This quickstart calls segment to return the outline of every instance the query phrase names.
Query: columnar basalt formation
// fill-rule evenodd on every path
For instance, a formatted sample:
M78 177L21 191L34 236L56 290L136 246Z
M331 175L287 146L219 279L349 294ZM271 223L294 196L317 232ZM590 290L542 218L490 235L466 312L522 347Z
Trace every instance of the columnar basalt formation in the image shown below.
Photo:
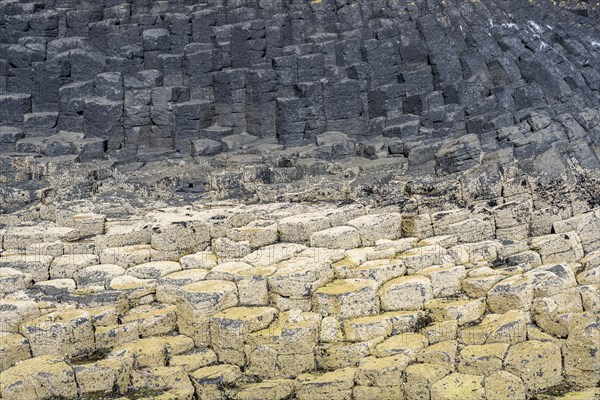
M597 398L600 369L600 208L573 215L571 210L533 210L534 193L523 190L494 207L440 209L424 207L411 214L395 206L272 203L265 205L194 204L126 214L109 203L46 205L19 215L21 220L1 229L0 282L1 371L0 392L3 399L95 398L214 399L523 399L546 394L552 398Z
M153 1L141 0L0 0L0 399L22 400L63 399L409 400L600 399L600 18L597 1L319 0Z
M292 149L275 160L267 156L284 147L310 146L297 151L304 156L328 159L351 156L404 159L411 171L444 175L467 170L486 164L517 165L525 171L551 180L574 168L598 169L599 124L600 50L597 27L597 3L560 2L564 9L545 1L430 1L404 2L359 0L351 2L317 1L96 1L92 2L3 0L0 6L0 170L8 188L2 192L6 203L38 200L51 171L79 162L88 171L101 159L116 162L149 162L164 157L190 161L220 153L263 148L263 163L284 166L295 165Z
M546 3L484 2L369 2L336 3L332 1L198 2L192 1L38 2L2 1L2 121L6 132L4 150L55 155L78 155L81 160L100 158L105 151L119 158L135 158L138 150L145 149L191 155L193 141L201 140L196 151L210 152L210 140L221 142L224 137L245 132L258 138L276 138L283 145L313 144L317 135L327 131L341 131L355 140L398 140L437 149L447 140L456 140L456 146L467 159L444 167L464 169L479 151L491 152L499 148L521 148L513 155L518 159L530 159L537 132L554 136L545 150L575 146L580 163L590 164L590 141L577 135L578 130L594 128L599 79L595 20L581 18Z

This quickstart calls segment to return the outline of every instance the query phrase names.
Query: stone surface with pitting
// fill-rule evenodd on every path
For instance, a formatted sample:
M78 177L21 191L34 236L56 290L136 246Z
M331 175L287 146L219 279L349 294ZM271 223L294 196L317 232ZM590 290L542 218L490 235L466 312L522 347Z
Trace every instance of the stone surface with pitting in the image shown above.
M599 8L591 1L510 0L323 1L48 1L0 0L0 398L17 400L102 398L180 400L416 400L595 399L600 373L600 78Z

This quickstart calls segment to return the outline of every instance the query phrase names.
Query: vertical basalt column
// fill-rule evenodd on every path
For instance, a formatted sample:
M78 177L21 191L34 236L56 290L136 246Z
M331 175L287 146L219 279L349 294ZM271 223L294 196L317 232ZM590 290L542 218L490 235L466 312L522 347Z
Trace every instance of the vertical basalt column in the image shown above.
M152 140L153 135L158 135L159 125L153 125L151 117L152 90L163 85L163 76L159 71L153 70L147 70L132 74L125 75L124 82L124 121L126 137L126 143L128 147L134 147L144 148L158 146L163 144ZM167 134L173 137L173 125L171 124ZM159 134L164 137L163 132Z
M183 79L184 85L190 87L190 94L192 99L209 101L213 98L213 76L216 71L220 70L222 66L221 59L221 52L211 44L195 43L185 46L183 61Z
M192 21L190 15L183 13L168 13L164 15L165 25L169 31L171 36L171 42L173 50L181 51L188 43L189 45L192 35Z
M204 9L193 13L192 14L191 26L192 30L192 41L195 43L205 43L209 44L214 42L214 36L213 29L215 26L219 26L225 23L224 19L224 15L215 9Z
M303 100L297 97L277 97L277 120L276 129L278 141L285 146L299 146L305 143L304 137L306 128L305 117L306 112Z
M215 120L218 125L225 127L232 127L235 133L241 133L247 130L246 119L246 75L247 71L244 69L231 69L215 73L213 82L214 88L215 110Z
M361 89L355 80L346 79L341 81L329 82L324 88L324 105L325 115L327 119L327 130L341 131L354 138L364 134L366 123L366 114L361 97Z
M31 96L27 94L7 94L5 95L0 95L0 122L10 125L20 125L23 120L23 115L26 113L31 112Z
M265 22L262 20L257 20L234 25L231 30L231 40L230 44L231 58L231 65L235 68L251 68L260 64L264 63L267 43L265 33Z
M108 151L116 150L121 148L124 142L123 115L123 101L111 101L104 98L96 97L85 98L84 115L84 132L87 137L95 137L107 140Z
M276 131L276 117L277 113L276 96L277 81L276 80L276 73L271 69L261 69L263 70L251 71L247 74L246 99L246 107L245 111L246 127L247 132L258 137L275 137Z

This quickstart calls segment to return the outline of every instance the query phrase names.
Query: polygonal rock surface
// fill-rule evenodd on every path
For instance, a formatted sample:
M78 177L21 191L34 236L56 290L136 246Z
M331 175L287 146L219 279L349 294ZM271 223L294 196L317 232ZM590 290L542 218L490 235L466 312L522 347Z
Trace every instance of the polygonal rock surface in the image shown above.
M114 356L98 361L74 366L73 368L79 391L82 395L92 395L95 393L111 393L116 390L117 392L122 394L127 391L130 381L130 374L134 364L134 358L132 354L126 352L122 352Z
M402 220L401 215L397 213L391 213L387 214L380 214L368 215L356 218L348 222L349 225L355 228L359 231L363 246L372 246L376 240L383 239L396 239L400 236L400 232Z
M562 261L569 262L576 261L582 258L584 254L580 240L578 235L574 232L563 234L556 234L537 237L532 239L531 244L531 248L540 254L543 264Z
M269 290L283 296L308 296L315 290L333 278L333 271L330 263L326 261L315 260L307 257L299 257L279 264L276 272L268 277Z
M312 234L330 227L331 223L328 217L316 214L314 215L301 215L283 218L278 223L278 230L281 241L286 242L301 243L308 242Z
M475 299L463 299L447 301L440 299L434 299L425 302L425 308L431 312L431 316L435 321L448 320L456 320L459 326L473 322L481 318L484 314L486 310L485 298Z
M181 368L175 367L154 367L149 369L141 371L137 370L132 371L131 376L131 383L132 387L145 388L148 390L160 390L166 387L169 388L169 392L176 393L178 399L192 400L194 393L194 388L186 371Z
M205 316L218 311L237 305L238 302L236 285L232 282L216 280L209 280L188 284L181 289L181 297L178 301L178 309L183 313L191 312L192 315Z
M379 296L381 300L381 305L382 309L387 311L398 310L419 310L424 308L424 303L433 297L430 280L422 276L407 276L393 279L383 285L379 291Z
M0 270L0 294L8 294L16 291L23 290L27 288L31 285L31 280L30 276L19 271L15 269L11 268L2 267Z
M458 372L466 374L487 376L502 370L504 358L509 346L508 344L500 343L494 343L496 344L466 346L462 348L458 360Z
M0 347L0 372L1 372L13 366L19 362L27 359L31 357L29 343L27 339L19 334L1 332L2 340Z
M600 51L598 1L569 0L285 1L145 1L0 0L0 398L60 400L106 398L172 400L263 400L308 399L389 400L598 398L600 285Z
M418 351L428 346L427 338L421 334L411 333L400 333L402 334L395 335L387 339L376 346L373 355L380 357L385 357L399 354L403 354L412 359L414 359Z
M361 361L356 371L355 378L356 384L366 386L386 387L387 386L399 386L402 380L404 370L410 362L410 358L401 354L382 358L368 357Z
M177 271L181 270L181 266L178 262L166 261L156 261L152 262L138 265L127 270L127 274L135 277L141 279L157 279L164 276Z
M313 303L315 311L321 312L325 315L331 315L341 319L351 318L376 314L379 310L379 304L376 293L377 289L377 285L375 281L364 279L346 279L344 280L336 280L329 284L321 288L317 289L313 295Z
M355 228L347 226L338 226L313 233L310 237L310 245L313 247L321 247L333 249L350 249L359 247L361 241L359 231Z
M179 296L178 294L181 287L193 283L205 280L209 271L202 269L185 269L183 270L170 273L160 278L157 282L156 296L159 302L166 303L175 304Z
M68 309L66 310L58 311L24 322L21 329L24 336L29 340L33 357L44 355L63 355L77 356L95 350L94 335L92 321L90 314L86 311Z
M75 273L87 267L98 264L99 260L98 256L94 255L85 254L83 255L65 255L54 258L50 267L50 279L73 278Z
M440 380L450 372L447 367L437 364L432 364L425 363L409 365L405 371L406 378L405 391L405 397L409 400L415 400L429 397L432 384Z
M244 343L246 338L250 333L265 329L271 324L277 314L277 310L270 307L233 307L216 314L211 318L210 329L212 347L218 355L221 362L223 362L241 366L245 365L246 359L244 348Z
M492 287L488 293L487 300L488 305L491 311L495 313L503 313L512 310L528 310L531 306L534 295L534 288L532 278L528 276L516 275L502 280Z
M118 265L108 264L99 264L101 265L91 266L78 271L74 275L74 279L79 288L93 287L98 286L105 287L109 286L113 278L124 275L126 270Z
M11 332L16 333L19 331L21 323L26 320L35 318L40 315L40 310L36 302L28 300L0 300L0 332Z
M161 222L152 227L151 240L151 244L154 249L171 251L174 250L189 250L194 249L203 250L210 238L207 224L203 221L199 221L188 218L171 222ZM174 219L178 219L175 215Z
M256 399L273 400L283 400L292 396L295 388L295 384L293 380L279 379L272 380L268 380L258 383L249 385L240 389L236 395L236 400L252 400Z
M231 385L237 382L241 377L241 372L238 366L224 364L222 365L210 366L199 369L190 374L190 378L196 390L197 395L201 398L218 398L224 395L224 391L228 385Z
M251 248L254 249L270 245L278 241L278 233L277 226L273 221L265 220L256 220L243 227L230 229L227 233L228 238L237 242L248 241Z
M597 322L593 322L578 326L569 332L569 335L563 348L564 364L565 373L568 381L581 386L587 386L590 381L594 381L600 372L600 363L599 346L600 340L600 329Z
M502 314L489 314L485 316L481 323L473 326L463 328L460 333L460 337L465 344L503 343L509 343L513 344L525 341L527 337L527 325L530 320L529 313L516 310L512 310Z
M12 268L30 276L35 281L44 281L49 279L49 269L53 259L51 256L25 255L4 255L0 255L0 268L5 267Z
M447 250L443 247L439 245L428 245L426 246L418 247L404 252L400 254L400 257L406 266L409 274L413 274L421 270L431 266L448 264L450 261Z
M560 348L555 344L551 342L542 342L535 340L531 340L511 346L506 356L505 363L506 371L511 373L521 378L526 386L529 390L541 390L559 384L562 380L562 358Z
M523 399L526 395L526 388L521 379L511 373L504 371L499 371L486 377L484 381L486 400L498 400L510 398L517 399Z
M0 393L3 399L17 400L28 399L39 400L51 398L77 398L77 387L74 374L73 369L59 358L52 356L42 356L27 360L14 367L0 373Z
M71 279L50 279L52 280L38 282L33 285L33 289L40 289L44 293L51 295L55 295L61 293L66 293L75 291L77 286L75 280Z
M381 259L366 261L357 266L352 263L345 264L345 259L333 265L336 270L336 275L342 278L374 279L379 283L383 283L395 278L403 275L406 273L406 269L402 261L395 259Z
M137 325L140 336L145 337L158 336L168 334L176 329L176 307L163 305L154 306L148 305L141 305L128 311L126 315L121 318L121 323L126 324L133 324Z
M203 252L205 251L187 255L180 258L179 261L183 269L210 269L217 265L217 257L211 252Z
M189 372L217 363L218 358L215 352L207 348L195 348L180 354L171 356L169 365L173 366L180 367Z
M299 382L296 393L299 400L307 400L311 399L318 400L322 400L329 399L334 400L351 399L352 388L354 381L355 369L351 368L337 370L333 372L329 372L319 376L304 375L299 378Z
M432 400L456 400L460 399L471 400L485 400L485 391L483 385L483 376L455 373L447 376L434 383L431 388L431 396Z

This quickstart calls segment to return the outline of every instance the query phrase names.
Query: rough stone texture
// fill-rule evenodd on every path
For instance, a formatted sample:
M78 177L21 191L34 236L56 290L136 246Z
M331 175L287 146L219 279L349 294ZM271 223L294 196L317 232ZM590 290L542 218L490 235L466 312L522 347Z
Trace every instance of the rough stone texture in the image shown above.
M535 340L532 340L511 346L506 356L505 363L507 371L521 378L526 386L530 390L535 390L544 389L559 384L562 380L562 363L560 347L551 342L542 342Z
M400 236L401 222L401 216L396 213L389 213L391 214L370 215L359 217L348 222L349 225L355 228L359 231L363 246L369 246L375 244L375 238L382 239L396 239Z
M3 399L27 399L64 398L77 398L77 386L73 369L66 363L60 359L52 356L42 356L27 360L12 368L0 373L0 391Z
M584 386L588 386L590 381L594 381L600 370L600 357L598 354L598 340L600 332L597 321L579 325L569 332L569 335L563 349L565 371L569 381L577 385Z
M379 303L376 293L376 282L364 279L347 279L345 280L338 280L331 284L326 285L316 290L313 297L315 310L326 315L333 315L341 319L344 319L376 314L379 310Z
M132 398L175 399L458 399L593 398L599 396L600 229L599 189L600 82L597 5L590 1L332 1L35 1L0 0L0 397L10 399Z
M2 332L2 346L0 350L1 361L0 366L0 372L5 370L13 366L18 363L31 357L29 343L26 338L21 335L17 334L6 333Z
M431 282L428 278L420 276L408 276L396 278L384 284L380 290L379 294L381 301L382 309L387 311L396 310L416 310L423 309L425 301L432 298Z
M130 374L134 364L134 359L133 354L123 352L112 357L99 361L78 365L73 368L79 391L83 395L92 395L95 393L110 393L114 391L123 394L126 392L130 383Z
M322 247L332 249L350 249L358 247L361 242L361 237L359 231L355 228L344 226L339 226L316 232L310 236L310 245L313 247Z
M526 389L521 379L505 371L499 371L485 378L485 393L486 399L491 400L510 398L526 398Z
M27 322L22 325L22 333L29 340L33 356L39 356L48 354L77 356L94 350L95 346L92 319L87 311L68 310L57 311Z
M349 398L523 398L524 393L540 394L560 384L586 388L598 373L596 314L600 303L596 286L597 252L552 252L559 258L550 264L511 263L515 256L529 251L540 256L549 242L581 241L578 235L565 240L562 232L519 240L484 240L464 244L457 233L417 238L390 238L389 230L369 228L373 246L363 246L359 229L346 225L363 213L366 221L376 221L388 214L346 205L319 209L308 205L273 204L213 207L209 210L174 207L136 215L130 223L106 221L92 242L84 235L47 243L53 237L30 230L28 254L22 255L23 238L7 242L18 249L3 249L3 276L11 287L0 301L0 320L3 333L3 373L10 373L31 356L56 355L72 366L80 395L113 391L133 397L132 382L154 392L154 398L264 397ZM118 261L122 265L100 264L73 270L73 279L53 279L52 266L66 265L74 252ZM469 216L465 208L433 213L432 224L442 230ZM151 225L175 229L158 242L162 250L153 248ZM197 235L186 221L197 221L207 229L199 235L202 252L187 234ZM43 208L37 211L69 223L71 212ZM557 229L571 231L584 217L567 217ZM278 234L282 225L299 241L316 247L286 242ZM223 248L226 243L244 244L245 251L237 255ZM80 364L76 358L109 352L98 360ZM51 255L36 263L37 254L46 249ZM47 279L32 282L28 271ZM394 223L394 232L403 232L401 224ZM61 309L47 302L60 299ZM178 231L182 236L182 246L177 245ZM232 383L225 385L214 383L222 379ZM281 388L271 383L282 379ZM168 389L158 382L170 382Z
M297 216L287 217L278 222L278 230L281 240L285 242L308 242L312 234L319 231L330 227L330 219L323 215L301 215Z
M407 9L388 3L376 12L361 1L354 11L317 4L298 6L287 4L189 4L172 1L157 6L136 3L118 11L115 4L44 4L36 8L27 3L8 2L2 7L7 20L2 33L4 49L0 71L2 126L21 129L26 138L8 135L6 149L14 151L14 141L64 132L84 131L85 138L70 140L57 154L73 154L85 159L101 158L105 152L126 159L178 154L204 157L218 151L238 151L266 138L287 146L315 145L314 159L337 159L354 155L375 159L398 155L420 169L445 175L477 166L488 153L517 160L533 171L555 166L557 177L569 165L561 155L568 146L583 167L597 167L596 143L581 133L597 128L597 109L581 106L598 100L598 71L595 64L578 63L578 58L597 57L597 46L590 40L598 14L591 2L559 2L564 11L547 2L498 4L488 1L470 5L458 14L459 2L417 4ZM531 203L513 200L497 209L495 220L502 232L526 232L519 210ZM82 141L102 140L99 151L85 151ZM468 26L476 40L467 39L457 26ZM437 13L454 21L446 25L432 17ZM480 38L492 27L489 39ZM574 35L569 28L578 23ZM486 14L486 22L476 19Z

